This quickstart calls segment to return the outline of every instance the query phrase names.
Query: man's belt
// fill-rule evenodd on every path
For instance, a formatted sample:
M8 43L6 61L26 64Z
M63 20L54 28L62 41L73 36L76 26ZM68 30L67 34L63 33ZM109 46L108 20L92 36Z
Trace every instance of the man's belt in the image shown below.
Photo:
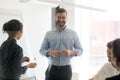
M51 68L64 68L71 67L71 65L67 65L61 66L51 65Z

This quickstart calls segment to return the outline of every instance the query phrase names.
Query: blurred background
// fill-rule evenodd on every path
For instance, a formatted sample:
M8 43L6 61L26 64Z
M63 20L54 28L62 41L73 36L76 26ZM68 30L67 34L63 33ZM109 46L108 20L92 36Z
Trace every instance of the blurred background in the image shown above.
M73 80L87 80L93 76L107 60L106 51L106 46L107 42L120 37L120 13L119 9L120 5L119 6L120 1L118 0L0 0L0 45L7 38L7 34L3 34L2 29L3 24L7 21L11 19L18 19L23 22L24 26L24 34L22 38L18 43L23 47L24 55L30 57L31 61L32 62L36 62L38 66L34 69L29 69L25 74L21 76L21 80L44 80L45 75L45 71L47 67L47 62L48 64L47 58L40 55L39 50L45 34L48 30L52 29L53 11L51 10L59 6L67 9L68 13L68 21L67 23L68 27L76 31L79 36L81 43L83 47L84 51L82 56L73 58L72 60L73 76ZM26 62L22 65L27 64Z

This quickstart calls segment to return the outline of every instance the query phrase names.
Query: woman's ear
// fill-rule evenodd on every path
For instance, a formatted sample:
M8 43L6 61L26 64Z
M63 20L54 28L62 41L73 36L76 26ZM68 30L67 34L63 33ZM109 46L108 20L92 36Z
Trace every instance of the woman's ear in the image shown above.
M22 31L18 31L16 36L17 36L18 41L21 37L23 33Z

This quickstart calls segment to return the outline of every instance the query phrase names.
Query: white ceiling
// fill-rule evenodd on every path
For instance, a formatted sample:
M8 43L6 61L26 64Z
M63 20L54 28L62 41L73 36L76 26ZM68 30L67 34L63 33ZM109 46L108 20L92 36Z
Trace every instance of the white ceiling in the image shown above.
M97 11L101 12L105 12L107 15L108 16L112 17L113 20L114 18L118 20L120 20L120 16L119 18L120 12L119 8L120 6L120 0L21 0L19 1L24 2L28 2L26 1L30 2L34 2L34 3L46 5L46 4L54 7L59 6L57 5L63 6L63 5L71 8L72 7L77 7L83 9L92 10L96 12ZM75 1L77 2L75 5Z
M47 3L57 5L63 6L76 7L86 9L90 9L96 11L106 12L105 11L105 9L98 8L91 6L87 5L89 4L83 5L79 3L75 4L75 0L36 0L38 1ZM82 1L83 0L81 0L81 1Z

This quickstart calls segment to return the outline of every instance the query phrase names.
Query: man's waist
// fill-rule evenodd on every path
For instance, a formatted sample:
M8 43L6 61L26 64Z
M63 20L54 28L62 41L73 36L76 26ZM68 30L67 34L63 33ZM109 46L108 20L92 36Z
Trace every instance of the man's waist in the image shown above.
M51 68L64 68L71 67L71 65L51 65Z

